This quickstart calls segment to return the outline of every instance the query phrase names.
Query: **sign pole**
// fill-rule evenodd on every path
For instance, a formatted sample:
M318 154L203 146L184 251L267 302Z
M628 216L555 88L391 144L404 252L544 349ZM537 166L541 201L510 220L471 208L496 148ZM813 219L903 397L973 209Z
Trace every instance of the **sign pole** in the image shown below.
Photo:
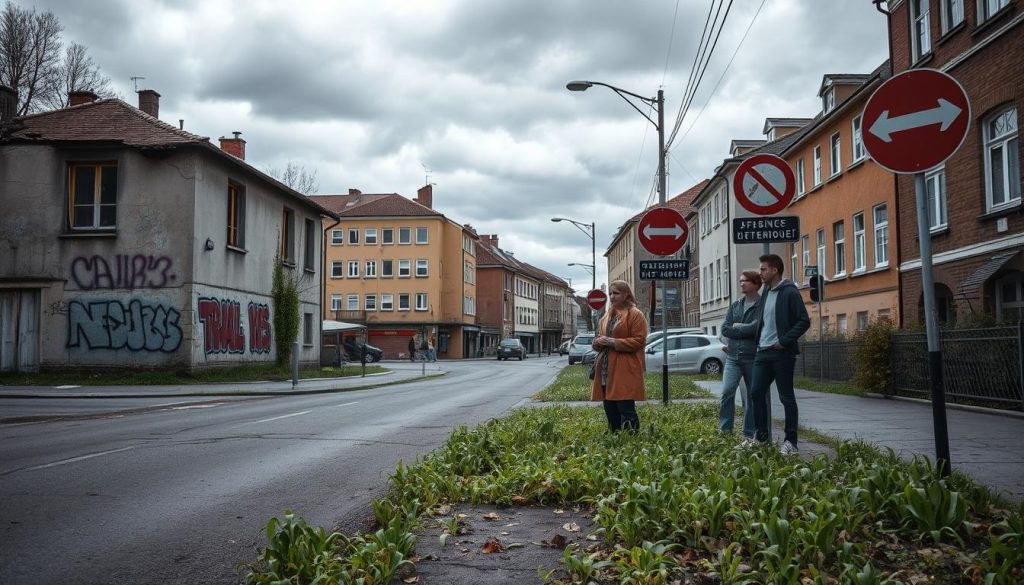
M926 327L933 421L935 432L936 464L941 477L949 476L951 466L942 372L942 355L939 341L932 265L931 242L928 216L925 177L924 173L915 173L914 178L917 213L918 234L921 254L921 271Z
M818 304L819 330L819 380L823 380L824 349L824 340L822 314L822 302L819 298Z

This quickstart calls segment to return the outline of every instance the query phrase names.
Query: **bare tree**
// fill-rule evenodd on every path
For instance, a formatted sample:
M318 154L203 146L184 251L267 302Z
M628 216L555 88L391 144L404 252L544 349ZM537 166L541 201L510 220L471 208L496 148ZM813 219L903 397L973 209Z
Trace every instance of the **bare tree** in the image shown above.
M309 195L314 194L320 187L316 169L309 170L304 167L293 162L289 161L284 169L273 167L267 169L267 173L291 188L304 194Z
M23 115L38 108L39 103L52 91L59 74L61 55L61 38L62 26L52 12L37 13L35 9L23 9L8 1L0 15L0 83L14 89L19 95L17 115Z
M59 69L55 84L52 91L48 91L43 100L51 110L69 106L69 91L88 90L95 93L100 97L113 97L114 93L111 88L109 78L102 74L84 45L73 42L65 50L63 63Z

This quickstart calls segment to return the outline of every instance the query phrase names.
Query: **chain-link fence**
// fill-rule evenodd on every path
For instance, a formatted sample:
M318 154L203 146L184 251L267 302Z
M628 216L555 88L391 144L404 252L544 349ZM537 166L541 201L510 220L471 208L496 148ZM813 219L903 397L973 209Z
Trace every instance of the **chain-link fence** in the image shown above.
M856 364L853 355L856 344L849 340L825 340L823 341L800 341L800 351L795 368L795 375L835 381L847 381L852 380L856 372Z

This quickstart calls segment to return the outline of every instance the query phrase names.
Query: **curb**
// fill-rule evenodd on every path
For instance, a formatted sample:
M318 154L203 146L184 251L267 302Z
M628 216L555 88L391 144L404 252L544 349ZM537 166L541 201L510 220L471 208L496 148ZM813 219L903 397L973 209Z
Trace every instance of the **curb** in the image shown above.
M1012 418L1024 419L1024 411L1018 411L954 403L946 403L946 408L950 409L961 410L983 414L1004 416ZM896 400L929 405L933 404L930 400L908 397L865 392L864 397L887 400Z

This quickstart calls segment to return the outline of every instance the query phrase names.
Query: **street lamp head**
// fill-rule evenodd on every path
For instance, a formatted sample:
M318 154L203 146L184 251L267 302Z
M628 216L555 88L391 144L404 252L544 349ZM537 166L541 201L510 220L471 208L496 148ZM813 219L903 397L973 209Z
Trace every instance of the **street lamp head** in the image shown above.
M566 88L571 91L585 91L594 85L588 81L572 81L566 84Z
M551 221L554 222L559 222L563 221L563 218L551 218Z

